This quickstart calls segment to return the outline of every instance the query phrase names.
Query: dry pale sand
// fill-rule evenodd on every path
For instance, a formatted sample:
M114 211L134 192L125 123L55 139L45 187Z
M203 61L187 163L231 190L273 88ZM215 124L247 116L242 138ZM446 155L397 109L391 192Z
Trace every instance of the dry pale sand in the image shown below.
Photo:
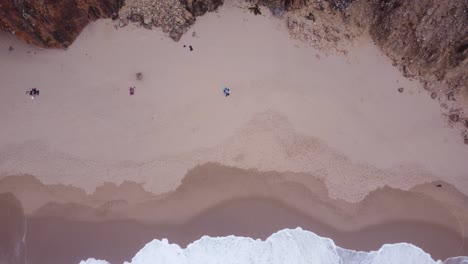
M430 99L418 82L405 79L368 39L364 38L344 56L327 55L290 39L283 22L267 15L257 16L228 4L217 13L211 13L198 19L193 29L176 44L157 30L149 31L131 26L115 30L110 20L102 20L88 26L69 50L37 50L3 33L0 45L0 119L3 125L0 131L0 175L33 174L46 183L63 183L85 188L89 192L105 181L119 183L127 179L144 183L144 187L151 192L160 193L176 188L188 169L198 164L211 161L242 168L313 173L324 180L332 197L355 201L363 199L368 192L385 185L405 189L429 181L442 180L454 185L463 193L468 193L468 148L460 142L458 132L449 127L440 113L438 103ZM40 88L41 96L33 101L24 92L31 87ZM232 96L225 98L220 90L226 85L232 88ZM136 86L136 96L129 97L128 86ZM135 72L143 72L143 81L136 81ZM195 51L190 52L183 44L192 45ZM404 86L403 94L396 90ZM8 51L10 45L16 49Z

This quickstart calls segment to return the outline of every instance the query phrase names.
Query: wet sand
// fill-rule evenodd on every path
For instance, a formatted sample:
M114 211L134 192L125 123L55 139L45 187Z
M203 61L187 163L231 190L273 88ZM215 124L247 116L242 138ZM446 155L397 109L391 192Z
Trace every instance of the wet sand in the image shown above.
M133 221L123 220L99 222L76 221L68 219L49 217L28 217L27 222L27 234L23 257L31 264L40 263L76 263L87 257L91 257L108 260L112 263L121 263L126 260L130 260L144 245L153 239L159 239L168 238L170 242L185 246L205 235L214 237L231 235L246 236L254 238L265 239L273 233L284 228L294 228L299 226L307 230L312 230L318 235L332 238L338 246L358 250L376 250L386 243L397 243L403 241L417 245L430 254L435 259L443 259L457 255L468 255L468 245L462 243L462 238L456 233L449 229L440 226L422 222L402 222L384 223L376 226L372 226L353 232L345 232L339 231L296 210L273 200L251 198L231 201L217 206L208 210L183 225L159 225L143 224ZM20 223L22 219L14 219Z
M29 263L75 263L88 257L108 260L112 263L119 263L130 260L145 244L154 239L168 238L171 243L176 243L183 247L205 235L212 237L234 235L265 239L273 233L284 228L292 228L301 227L306 230L311 230L321 236L332 238L338 246L362 251L377 250L385 243L392 243L405 242L414 244L431 254L432 258L444 260L449 257L460 255L468 255L468 245L464 245L460 248L463 239L456 233L449 229L422 222L405 222L385 223L380 225L368 227L355 232L341 232L291 208L282 205L275 201L252 198L225 203L207 211L183 225L146 225L128 221L88 222L49 218L29 218L27 243Z
M467 197L448 184L440 182L417 186L414 190L408 191L386 188L373 192L360 203L350 203L329 198L324 184L319 179L308 183L316 189L307 188L303 185L289 180L301 175L257 172L211 164L207 164L193 169L186 175L182 184L175 191L162 195L146 194L137 199L133 194L139 185L129 182L121 186L112 186L108 184L98 188L96 193L87 195L82 189L83 196L66 201L67 188L77 189L75 187L43 185L32 177L18 176L0 182L0 191L7 186L25 201L25 208L35 196L39 198L49 194L52 200L42 200L40 207L27 215L26 253L29 263L72 263L90 257L109 260L113 263L120 263L131 258L144 245L153 239L168 238L170 242L185 246L205 235L214 236L236 235L264 239L280 229L300 227L322 236L332 238L338 246L355 250L376 250L386 243L410 242L426 251L435 259L439 259L468 254L465 231L467 227ZM28 185L39 191L28 192ZM446 197L450 202L441 202L440 197ZM29 199L24 198L24 191L30 195ZM313 179L311 175L301 176Z

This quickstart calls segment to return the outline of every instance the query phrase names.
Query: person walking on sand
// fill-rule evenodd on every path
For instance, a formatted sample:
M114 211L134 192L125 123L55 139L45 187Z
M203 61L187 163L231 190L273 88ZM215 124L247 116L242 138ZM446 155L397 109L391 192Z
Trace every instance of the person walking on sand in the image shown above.
M33 88L30 90L26 91L26 95L27 94L31 96L31 99L35 99L36 96L39 96L40 93L38 89L34 88Z
M223 92L226 98L227 97L231 94L229 93L231 93L230 88L226 87L223 89Z

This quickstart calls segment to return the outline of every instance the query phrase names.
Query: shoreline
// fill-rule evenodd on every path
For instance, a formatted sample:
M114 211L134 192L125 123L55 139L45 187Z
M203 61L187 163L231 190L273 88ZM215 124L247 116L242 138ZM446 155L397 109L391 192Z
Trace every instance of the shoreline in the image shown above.
M447 258L468 255L468 245L462 243L462 237L447 228L422 222L404 222L384 223L351 232L342 232L288 207L267 199L247 198L222 204L208 210L186 223L180 225L160 224L144 224L129 220L109 220L101 222L91 222L44 216L26 218L27 224L27 233L25 237L25 258L30 263L75 263L87 258L105 259L113 263L122 263L129 260L147 243L155 239L161 240L167 238L170 243L175 243L184 248L190 243L204 236L216 237L233 235L265 240L268 236L282 229L299 227L311 231L320 236L331 238L337 246L357 251L376 251L384 244L397 243L409 243L415 245L431 255L435 259L445 260ZM54 249L55 254L48 254L50 248Z
M177 190L163 195L148 194L135 198L138 184L127 183L122 186L105 185L97 188L97 192L74 200L69 198L71 187L54 185L38 187L35 178L13 176L8 181L0 180L0 194L6 188L14 190L26 204L47 194L54 196L51 200L32 213L26 214L27 224L26 247L29 260L41 260L36 263L67 263L91 257L118 263L131 259L138 250L153 239L167 238L171 243L176 243L183 247L205 235L214 237L232 235L264 239L280 229L300 227L313 232L320 236L332 238L336 245L347 249L367 251L379 249L383 244L404 242L416 245L436 259L468 255L467 237L462 237L468 225L468 210L466 206L455 208L456 200L468 198L460 193L456 194L450 185L440 182L418 186L413 191L406 191L384 188L371 193L362 202L354 204L328 198L326 187L317 180L309 183L316 187L313 191L299 183L290 181L296 174L250 171L213 164L206 164L192 169ZM60 255L48 254L46 248L59 248ZM437 196L446 197L446 201L437 200ZM29 192L31 187L41 192ZM310 180L314 176L302 175ZM67 241L74 241L72 247Z
M464 232L461 227L468 226L468 197L449 184L440 181L418 185L407 191L388 187L380 188L370 193L359 203L351 203L343 200L331 198L326 185L322 180L311 174L298 173L263 172L255 170L247 170L214 163L207 163L193 168L184 176L184 180L176 190L161 194L155 194L144 190L143 185L128 180L120 185L106 183L97 187L94 193L88 194L82 189L68 185L45 185L33 176L12 176L0 179L0 193L11 192L21 201L25 214L29 216L39 216L44 215L77 218L88 221L99 221L108 219L133 219L147 223L162 222L181 223L218 204L232 200L252 197L270 199L281 201L287 205L335 226L345 232L359 229L366 225L376 224L385 221L395 221L404 219L409 221L431 219L432 223L457 228L457 232ZM76 216L68 210L62 210L61 205L76 205ZM98 214L93 215L87 210L97 210ZM382 208L392 209L374 214ZM321 213L318 217L314 208L318 208ZM151 214L157 210L161 215ZM148 214L147 208L152 208Z
M307 217L301 217L290 212L285 208L278 208L277 204L272 205L267 201L257 201L252 198L244 201L236 201L231 204L224 204L215 209L206 212L188 223L181 225L142 225L138 222L126 221L84 222L55 218L42 217L38 218L28 218L28 235L26 243L30 259L41 260L36 263L72 263L90 257L98 259L105 259L113 263L122 263L129 260L147 243L155 239L168 239L170 243L175 243L184 248L189 244L204 236L217 237L234 235L264 240L273 233L283 229L300 227L323 237L331 238L337 246L357 251L377 251L383 244L404 243L410 243L422 249L436 259L444 260L451 257L468 256L468 245L461 245L463 239L449 229L419 222L384 223L376 226L371 226L355 232L341 232ZM51 246L62 253L51 256L43 253ZM239 214L249 213L247 221L245 215L234 215ZM273 220L272 216L283 216ZM242 210L247 207L247 211Z

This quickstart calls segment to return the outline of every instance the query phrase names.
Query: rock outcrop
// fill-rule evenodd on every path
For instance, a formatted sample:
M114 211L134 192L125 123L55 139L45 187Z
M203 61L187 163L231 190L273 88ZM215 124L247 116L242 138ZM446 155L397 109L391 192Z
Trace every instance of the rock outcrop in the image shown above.
M128 3L119 11L119 18L118 26L122 27L126 25L130 22L136 23L149 29L153 27L160 27L164 33L168 33L173 40L178 41L187 28L195 22L195 17L185 7L179 0L161 0L157 1L151 0L136 0Z
M118 26L122 27L128 24L129 21L137 24L149 29L153 27L160 27L164 33L169 33L169 37L176 41L178 41L181 37L195 21L196 17L215 10L223 3L222 0L157 0L136 0L130 1L119 11L119 19Z
M468 96L468 15L468 2L464 0L441 1L437 0L415 0L411 1L395 0L259 0L258 3L269 7L275 15L281 16L288 12L295 12L300 19L287 17L291 28L299 34L301 39L309 39L307 34L313 34L311 40L323 39L338 43L345 43L359 31L352 32L351 26L368 29L374 41L401 69L408 76L416 76L428 84L428 90L442 90L445 94L453 92L458 93L462 91ZM8 30L32 44L44 47L68 47L89 22L102 17L120 18L119 25L123 26L130 21L136 22L148 28L161 27L172 38L177 41L190 25L194 23L196 17L215 10L222 4L224 0L139 0L129 1L119 12L124 0L66 0L58 1L46 0L42 1L30 0L2 0L0 4L0 28ZM344 25L333 26L337 13L342 15ZM345 42L334 41L345 37ZM327 18L316 22L320 17ZM317 26L320 21L326 21L321 24Z
M377 45L402 68L403 72L411 76L419 76L430 82L436 81L446 85L452 90L459 92L463 87L468 95L468 1L462 0L441 1L437 0L414 0L410 1L394 0L375 0L370 2L373 18L370 25L370 34Z
M217 8L223 4L223 0L181 0L181 3L195 16L201 16L203 15L207 12L211 12L216 10Z
M416 78L423 82L431 98L439 101L442 113L446 118L450 126L456 128L461 132L465 144L468 144L468 128L462 120L468 120L467 106L468 95L468 1L464 0L439 1L435 0L414 0L410 1L396 0L355 0L342 14L349 21L358 26L366 28L377 46L389 57L394 61L394 65L398 67L405 76Z
M260 4L264 5L269 7L275 15L281 15L282 11L288 11L295 10L301 8L307 4L307 0L260 0Z
M260 0L263 4L269 6L273 11L279 7L285 10L290 11L299 9L294 16L288 16L288 25L296 36L299 31L301 40L332 39L336 43L342 43L343 37L353 36L358 32L368 31L374 41L401 69L407 77L418 77L427 84L427 89L442 91L447 97L452 93L463 93L468 97L468 1L464 0L441 1L435 0L414 0L410 1L398 0L312 0L305 3L301 0ZM342 20L334 18L336 12L329 12L330 8L341 15ZM346 28L346 32L335 30L340 28ZM331 29L321 32L324 27Z
M284 16L287 20L287 27L292 38L300 40L307 43L312 46L323 51L329 51L333 53L339 53L346 54L348 49L356 38L360 36L365 29L354 25L344 18L343 14L339 12L345 10L349 2L335 0L330 2L322 0L312 0L307 3L307 5L299 9L290 11Z
M2 0L0 3L0 27L11 32L31 44L43 47L48 47L63 48L69 46L77 37L85 26L91 21L101 18L106 18L110 17L118 11L124 0L62 0L58 1L46 0L41 1L33 0Z

